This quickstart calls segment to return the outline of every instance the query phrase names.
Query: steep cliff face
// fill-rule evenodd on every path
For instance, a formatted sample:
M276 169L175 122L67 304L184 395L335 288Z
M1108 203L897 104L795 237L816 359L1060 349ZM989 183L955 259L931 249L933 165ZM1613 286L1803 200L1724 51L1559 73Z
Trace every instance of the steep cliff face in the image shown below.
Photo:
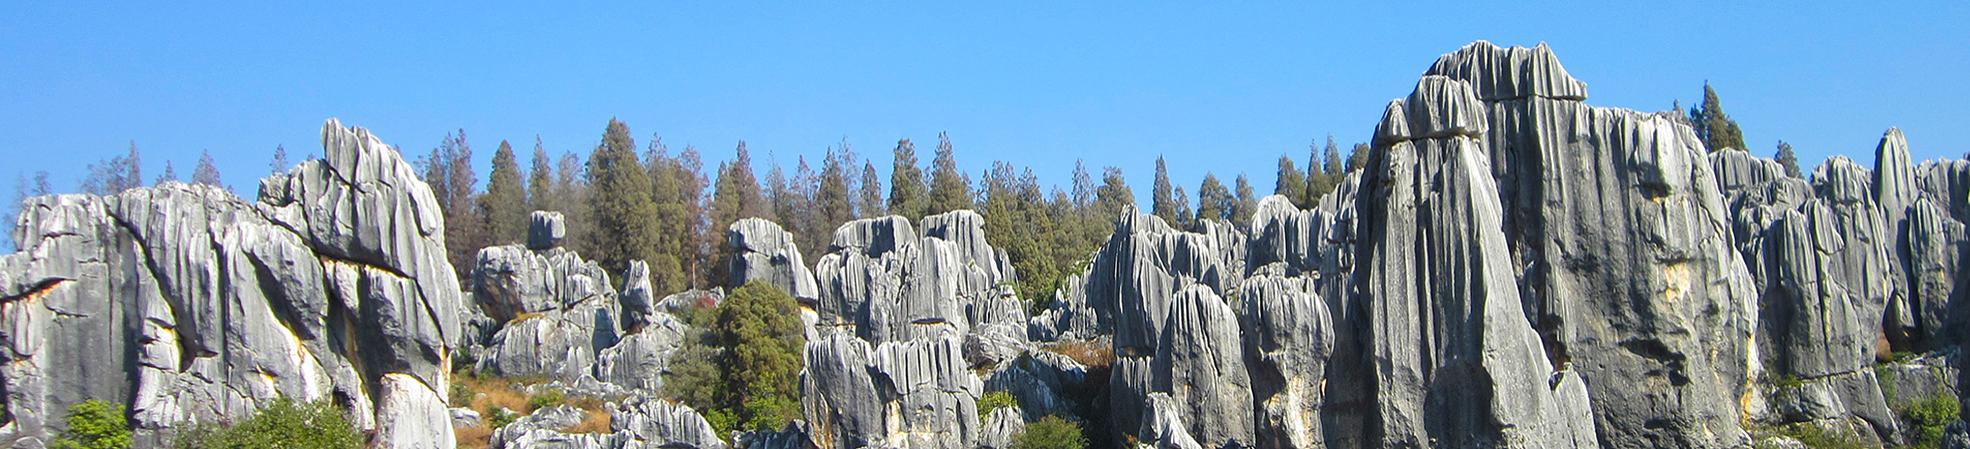
M443 222L430 191L396 152L366 131L330 121L323 128L323 156L262 180L258 202L247 203L218 188L173 183L104 197L69 195L34 198L24 209L15 238L19 252L0 259L0 312L7 363L0 371L9 423L0 429L8 445L34 447L47 441L55 418L70 405L92 398L128 404L141 441L155 446L175 426L242 416L273 398L328 399L348 409L382 447L451 447L452 438L442 393L447 390L451 344L459 335L463 301L452 269L444 257Z

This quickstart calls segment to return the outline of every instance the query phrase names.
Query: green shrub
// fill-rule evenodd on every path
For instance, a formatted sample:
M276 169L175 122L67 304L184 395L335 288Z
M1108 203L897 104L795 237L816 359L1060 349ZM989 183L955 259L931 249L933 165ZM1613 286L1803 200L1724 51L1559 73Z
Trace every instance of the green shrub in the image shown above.
M1956 397L1945 394L1910 405L1902 414L1906 421L1913 427L1916 437L1910 446L1917 448L1932 448L1939 447L1944 433L1945 427L1959 418L1960 410L1960 402Z
M513 423L520 418L519 414L507 408L500 408L491 412L488 420L490 428L495 429L502 428Z
M799 378L805 341L798 305L790 295L770 285L754 281L738 288L708 314L693 312L691 320L708 322L702 333L689 334L666 378L664 396L690 406L706 416L721 434L731 430L778 430L799 416Z
M208 424L195 426L180 433L174 446L183 449L247 449L270 448L295 449L356 449L362 447L365 438L342 411L327 401L304 403L282 398L274 401L248 419L231 426Z
M65 418L67 429L53 441L50 447L54 449L126 449L132 445L132 437L125 414L126 410L123 405L100 400L85 400L68 408Z
M529 398L527 403L532 410L539 410L563 404L565 401L565 396L563 391L557 388L548 388L543 391Z
M980 397L977 401L978 414L981 418L988 417L991 413L1000 408L1017 408L1019 405L1015 397L1007 391L991 391Z
M1080 424L1055 416L1049 416L1036 422L1027 425L1025 431L1015 438L1011 447L1015 449L1084 449L1088 443Z

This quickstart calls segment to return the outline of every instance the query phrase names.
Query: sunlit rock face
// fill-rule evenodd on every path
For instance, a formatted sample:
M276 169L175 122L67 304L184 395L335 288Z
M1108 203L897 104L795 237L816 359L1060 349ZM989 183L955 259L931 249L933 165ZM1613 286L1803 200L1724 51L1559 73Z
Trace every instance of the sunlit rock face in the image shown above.
M61 411L82 400L99 399L128 405L140 445L163 445L171 430L191 423L238 419L277 397L331 401L344 407L384 447L450 447L453 443L442 392L448 391L450 347L459 338L463 301L454 272L444 256L443 221L430 191L398 153L362 128L345 128L332 119L323 127L323 157L262 180L257 201L247 202L220 188L172 183L105 196L65 195L34 198L24 207L14 239L20 252L0 258L0 318L8 363L0 371L9 421L0 437L14 446L44 444Z

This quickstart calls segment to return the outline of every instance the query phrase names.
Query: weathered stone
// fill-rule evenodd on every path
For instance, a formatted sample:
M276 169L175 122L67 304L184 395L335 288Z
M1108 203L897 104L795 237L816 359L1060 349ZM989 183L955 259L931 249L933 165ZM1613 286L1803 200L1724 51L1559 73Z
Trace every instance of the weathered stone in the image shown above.
M977 447L987 449L1010 449L1014 441L1025 429L1025 422L1018 411L1012 408L1002 408L995 410L986 417Z
M757 218L746 218L733 223L726 233L726 246L733 256L727 261L728 271L727 287L736 288L750 282L759 281L779 288L801 302L810 303L819 298L814 275L809 270L791 234L772 222Z
M527 240L527 248L537 250L544 250L560 247L566 237L566 226L562 214L558 212L544 211L535 211L530 214L529 230Z
M33 198L23 209L14 238L19 251L0 260L0 346L8 347L0 373L7 423L0 427L0 445L44 443L58 412L85 399L111 400L128 405L139 442L162 445L171 429L184 423L237 419L277 397L336 400L360 427L375 431L381 447L451 447L449 416L439 391L447 391L450 347L463 337L458 321L465 315L457 280L444 254L442 217L429 190L396 152L363 129L349 129L330 119L323 128L323 158L262 180L258 202L249 204L216 187L168 183L102 197L70 195Z
M1256 275L1247 278L1238 293L1243 306L1238 317L1244 333L1245 363L1249 369L1257 416L1254 446L1270 448L1310 448L1324 445L1325 433L1321 430L1320 409L1324 396L1326 366L1333 349L1335 328L1324 302L1312 292L1313 284L1309 278Z

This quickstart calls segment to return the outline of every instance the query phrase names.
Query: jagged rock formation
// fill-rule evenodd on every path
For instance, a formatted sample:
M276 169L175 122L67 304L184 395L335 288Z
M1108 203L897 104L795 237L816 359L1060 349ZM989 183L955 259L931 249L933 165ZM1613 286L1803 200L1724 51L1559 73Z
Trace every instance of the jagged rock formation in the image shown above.
M611 416L609 433L570 433L566 430L582 422L587 417L588 411L565 405L539 410L495 431L492 439L493 447L501 449L538 449L557 448L608 449L668 448L723 449L729 446L717 437L713 429L698 413L687 406L660 400L631 399L620 404L610 406L607 412Z
M961 210L923 218L923 233L919 235L908 220L894 216L853 221L838 229L827 253L817 263L819 294L810 304L817 318L805 351L806 368L802 374L802 400L812 447L849 449L867 446L969 449L979 444L1004 444L1010 436L986 433L989 441L981 443L981 423L976 403L986 388L973 366L1003 371L1026 350L1025 315L1020 301L1003 286L1014 279L1006 256L983 240L983 220L974 212ZM755 231L735 224L732 233ZM1015 425L999 421L995 430Z
M0 376L8 422L0 428L0 442L14 448L45 445L59 412L87 398L127 404L141 445L160 445L178 425L241 417L276 397L335 401L383 447L452 447L452 435L442 393L448 389L450 345L459 336L463 302L443 248L443 220L430 191L395 151L361 128L345 128L331 118L323 127L323 158L263 179L257 201L248 203L219 188L172 183L103 197L67 195L34 198L24 207L14 239L20 251L0 259L0 340L8 349Z

